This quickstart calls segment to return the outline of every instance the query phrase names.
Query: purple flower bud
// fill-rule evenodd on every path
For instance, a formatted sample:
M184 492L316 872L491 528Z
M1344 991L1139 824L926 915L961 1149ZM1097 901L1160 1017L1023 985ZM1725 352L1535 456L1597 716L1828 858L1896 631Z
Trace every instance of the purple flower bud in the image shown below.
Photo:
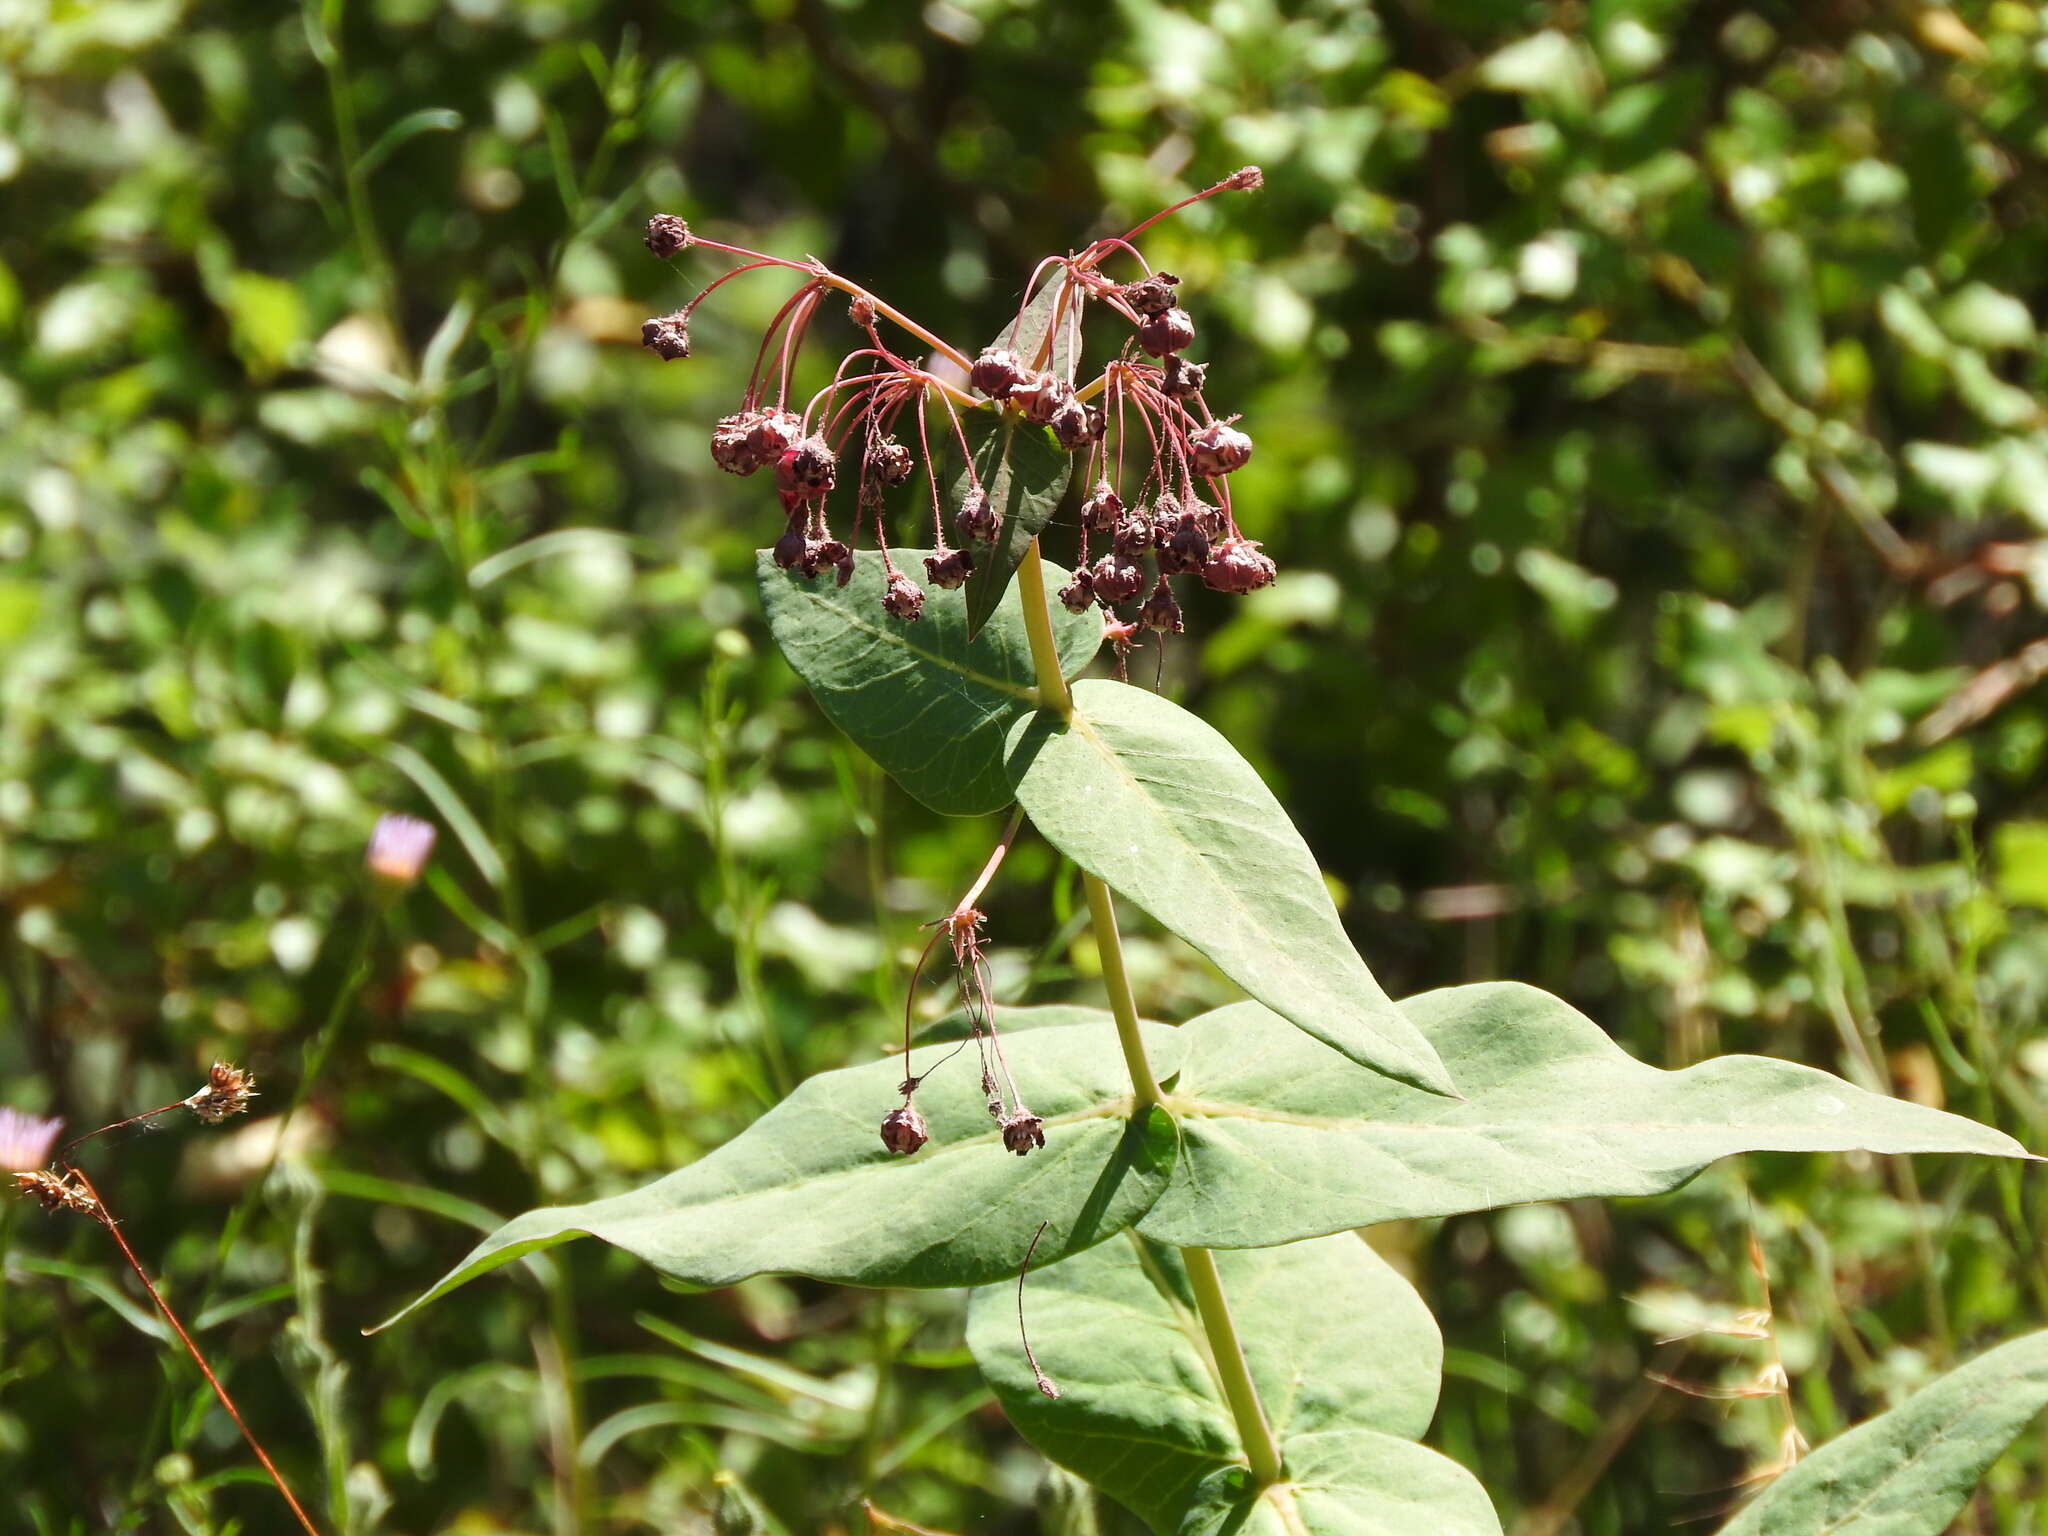
M1166 633L1180 634L1184 628L1180 609L1171 592L1166 578L1162 575L1154 589L1140 608L1137 621L1142 627Z
M1101 558L1089 573L1093 591L1096 597L1108 604L1124 602L1136 596L1144 585L1144 572L1141 566L1121 554L1113 553Z
M1061 447L1069 452L1075 452L1100 440L1105 428L1104 414L1100 406L1068 398L1051 416L1050 425Z
M784 494L801 501L814 500L828 493L836 483L836 457L823 437L814 435L785 450L777 461L777 486Z
M376 876L403 885L410 885L420 877L435 845L438 833L432 824L408 815L392 813L380 817L368 842L365 858L366 867Z
M1028 375L1010 389L1009 399L1022 409L1027 419L1042 425L1050 422L1061 407L1072 398L1072 387L1052 372L1042 372Z
M1082 505L1081 518L1083 525L1090 533L1105 535L1112 533L1125 505L1106 479L1098 482Z
M49 1160L52 1148L64 1123L61 1118L45 1118L9 1108L0 1108L0 1172L26 1172L42 1168Z

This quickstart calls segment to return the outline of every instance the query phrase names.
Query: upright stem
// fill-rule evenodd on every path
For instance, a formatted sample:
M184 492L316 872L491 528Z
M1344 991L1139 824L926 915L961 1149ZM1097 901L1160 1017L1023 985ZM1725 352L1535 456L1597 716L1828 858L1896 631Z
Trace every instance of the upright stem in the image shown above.
M1142 1112L1162 1102L1162 1093L1152 1071L1138 1023L1135 1001L1124 960L1112 896L1104 882L1084 871L1083 882L1095 931L1104 980L1123 1053L1133 1084L1136 1111Z
M1275 1484L1284 1477L1282 1457L1256 1391L1211 1252L1204 1248L1180 1249L1194 1291L1197 1308L1215 1364L1217 1379L1230 1409L1251 1471L1262 1487ZM1133 1086L1135 1110L1142 1114L1165 1100L1145 1050L1110 890L1097 876L1082 872L1111 1011ZM1036 672L1040 705L1070 718L1072 703L1055 647L1037 543L1035 539L1017 573Z
M1279 1449L1264 1415L1224 1294L1213 1254L1203 1247L1179 1250L1196 1298L1197 1306L1215 1363L1217 1375L1230 1408L1252 1472L1263 1487L1278 1483L1284 1475Z
M1042 571L1039 544L1035 537L1016 572L1029 643L1036 672L1038 703L1064 720L1072 714L1071 694L1065 679L1052 629L1047 591Z

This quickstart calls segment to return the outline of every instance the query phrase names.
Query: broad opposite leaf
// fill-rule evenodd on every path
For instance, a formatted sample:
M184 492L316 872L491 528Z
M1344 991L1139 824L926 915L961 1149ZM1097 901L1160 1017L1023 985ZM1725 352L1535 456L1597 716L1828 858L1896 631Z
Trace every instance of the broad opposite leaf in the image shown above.
M1555 997L1518 983L1486 983L1426 993L1399 1005L1431 1043L1467 1098L1450 1100L1354 1070L1263 1007L1233 1004L1181 1027L1185 1050L1170 1106L1181 1130L1181 1148L1174 1179L1138 1228L1158 1241L1187 1246L1261 1246L1397 1219L1441 1216L1525 1202L1656 1194L1675 1188L1714 1160L1749 1151L1961 1153L2025 1157L2024 1148L2002 1133L1961 1117L1861 1090L1816 1069L1756 1056L1727 1056L1676 1071L1655 1069L1628 1056L1592 1021Z
M1354 1061L1440 1094L1460 1091L1421 1035L1387 997L1351 944L1312 855L1273 795L1222 735L1191 713L1143 689L1086 679L1075 686L1071 721L1035 713L1013 724L1009 764L1017 798L1041 833L1060 850L1198 949L1254 998Z
M1962 1509L1985 1472L2048 1402L2048 1332L2037 1332L2007 1343L1954 1370L1895 1408L1835 1438L1780 1475L1723 1529L1720 1536L1941 1536Z
M1283 1248L1215 1255L1246 1356L1286 1464L1290 1482L1255 1499L1246 1488L1242 1448L1216 1377L1178 1252L1129 1234L1025 1279L1024 1317L1038 1361L1063 1394L1054 1402L1039 1393L1019 1341L1014 1285L979 1288L970 1303L968 1342L1013 1423L1048 1457L1090 1479L1160 1532L1240 1529L1331 1536L1378 1530L1439 1536L1498 1536L1499 1528L1483 1491L1464 1469L1416 1443L1433 1418L1443 1351L1434 1320L1417 1294L1361 1241L1349 1234Z
M981 633L971 639L958 593L931 592L921 621L892 620L880 607L885 574L879 552L857 554L853 580L842 589L829 572L812 579L776 567L765 550L757 555L757 576L772 633L784 655L807 684L826 715L918 799L940 813L968 815L999 811L1014 799L1002 762L1007 732L1035 707L1035 674L1018 598L1010 594ZM1075 616L1057 607L1053 623L1062 665L1070 676L1084 668L1100 646L1101 622L1093 613ZM921 574L921 551L902 550L898 564Z
M930 1073L916 1099L932 1133L930 1143L910 1158L888 1154L878 1137L879 1120L898 1103L905 1062L893 1058L815 1076L717 1152L639 1189L581 1205L537 1209L519 1216L488 1237L406 1312L526 1253L586 1235L599 1237L692 1285L721 1286L761 1272L793 1273L845 1284L929 1286L971 1285L1014 1274L1041 1219L1050 1223L1038 1248L1039 1259L1083 1249L1131 1226L1166 1185L1175 1141L1162 1116L1132 1122L1130 1083L1107 1015L1101 1024L1024 1030L1005 1042L1008 1061L1034 1110L1045 1118L1046 1146L1022 1160L1006 1151L984 1105L972 1052L933 1071L946 1046L915 1051L912 1065ZM1178 1055L1175 1032L1155 1025L1147 1032L1155 1058L1169 1063Z

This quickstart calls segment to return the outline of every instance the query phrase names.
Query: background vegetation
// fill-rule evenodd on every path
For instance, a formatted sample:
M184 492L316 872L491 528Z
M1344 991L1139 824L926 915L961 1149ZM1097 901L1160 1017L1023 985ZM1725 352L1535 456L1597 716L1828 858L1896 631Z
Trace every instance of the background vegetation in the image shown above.
M922 932L978 866L997 828L925 814L832 735L765 640L750 573L779 518L706 454L782 286L734 284L699 316L694 361L662 366L637 347L639 322L687 295L636 239L656 209L831 261L971 348L996 328L1031 265L1253 160L1267 191L1204 205L1154 235L1260 452L1234 482L1241 522L1281 560L1281 583L1136 659L1253 757L1304 828L1389 991L1514 976L1562 994L1658 1066L1732 1049L1806 1060L2047 1142L2048 751L2048 420L2040 403L2048 246L2048 7L1998 3L1383 0L847 3L594 0L8 0L0 38L0 1100L88 1126L189 1092L216 1053L254 1068L270 1115L311 1094L270 1182L276 1120L129 1138L96 1153L93 1175L297 1483L342 1532L863 1530L859 1499L947 1531L1114 1530L1005 1427L963 1350L960 1298L763 1281L687 1296L600 1244L575 1245L365 1342L501 1213L631 1186L720 1144L798 1077L884 1049ZM1714 1517L1784 1454L1786 1414L1815 1442L2048 1311L2041 1184L2022 1169L1773 1157L1716 1170L1663 1201L1509 1211L1375 1233L1439 1312L1452 1352L1434 1443L1477 1471L1516 1532L1636 1533ZM36 1532L275 1530L278 1510L194 1372L168 1349L95 1228L10 1204L0 1218L0 1487ZM1092 996L1093 953L1040 915L1076 892L1042 845L1025 842L988 905L1007 1000ZM425 814L444 831L431 879L393 905L363 887L362 840L380 809ZM1188 950L1135 938L1144 1007L1172 1020L1229 994ZM2031 1530L2048 1500L2040 1443L2010 1456L1979 1497L1970 1529ZM1766 1306L1768 1337L1658 1342Z

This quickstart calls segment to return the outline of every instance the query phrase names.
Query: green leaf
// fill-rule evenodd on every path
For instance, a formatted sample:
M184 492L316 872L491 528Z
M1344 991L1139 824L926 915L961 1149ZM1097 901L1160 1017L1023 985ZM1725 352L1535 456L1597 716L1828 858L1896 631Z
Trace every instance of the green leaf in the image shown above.
M1998 1347L1942 1377L1898 1407L1848 1431L1788 1469L1722 1530L1721 1536L1941 1536L1962 1509L1982 1475L2048 1401L2048 1332L2036 1332Z
M757 576L772 633L785 656L808 685L825 714L913 795L941 814L974 815L1000 810L1014 798L1002 761L1008 730L1036 708L1035 674L1018 595L1007 595L984 630L970 641L963 607L948 594L933 594L920 621L890 619L880 607L885 575L879 552L860 553L849 585L839 588L830 574L811 579L777 568L764 550L757 557ZM1078 674L1099 648L1102 623L1096 614L1072 615L1058 607L1053 628L1064 671ZM916 570L921 551L898 551L898 560Z
M1003 520L994 547L974 546L975 569L965 585L967 633L975 636L1006 598L1014 572L1058 507L1073 472L1074 456L1062 450L1048 428L1028 422L1018 410L992 404L960 412L961 426L972 453L974 480L963 465L951 480L948 506L957 508L976 479ZM1049 564L1045 572L1049 583L1055 579Z
M1861 1090L1816 1069L1754 1056L1724 1056L1678 1071L1661 1071L1630 1058L1592 1021L1552 996L1518 983L1487 983L1429 992L1401 1003L1469 1098L1453 1101L1354 1070L1257 1004L1233 1004L1184 1025L1181 1076L1168 1102L1183 1141L1172 1183L1138 1227L1147 1237L1181 1246L1239 1247L1272 1244L1395 1219L1441 1216L1523 1202L1656 1194L1676 1187L1718 1158L1747 1151L1951 1152L2027 1157L2012 1138L1967 1119Z
M983 1283L1015 1273L1040 1221L1049 1222L1037 1256L1063 1256L1104 1240L1134 1223L1166 1185L1175 1142L1163 1114L1132 1122L1130 1085L1113 1028L1105 1018L1097 1025L1026 1030L1004 1044L1009 1066L1032 1109L1045 1118L1046 1146L1021 1159L1006 1152L985 1107L971 1048L941 1067L942 1050L918 1050L912 1061L928 1075L916 1101L929 1126L931 1142L907 1159L886 1153L877 1133L882 1116L898 1104L903 1063L895 1058L817 1075L716 1153L637 1190L585 1204L530 1211L497 1229L405 1313L514 1258L584 1235L596 1236L693 1285L719 1287L762 1272L794 1273L848 1284L937 1287ZM1177 1056L1176 1032L1155 1026L1148 1038L1161 1060Z
M1291 1479L1256 1503L1246 1530L1346 1533L1363 1530L1499 1533L1483 1491L1463 1469L1415 1443L1433 1418L1443 1349L1430 1311L1407 1283L1358 1238L1347 1234L1283 1248L1218 1253L1216 1259L1248 1363ZM1014 1285L984 1286L970 1300L968 1343L1014 1424L1049 1458L1091 1480L1159 1531L1223 1529L1245 1492L1242 1448L1216 1377L1186 1275L1176 1251L1128 1234L1026 1279L1025 1322L1040 1366L1062 1391L1057 1401L1040 1394L1020 1344Z
M1013 724L1010 769L1017 796L1035 826L1054 846L1193 945L1255 998L1356 1062L1441 1093L1457 1092L1429 1046L1380 988L1348 940L1324 881L1308 849L1265 784L1219 733L1192 714L1149 691L1091 679L1075 685L1071 721L1036 712Z

